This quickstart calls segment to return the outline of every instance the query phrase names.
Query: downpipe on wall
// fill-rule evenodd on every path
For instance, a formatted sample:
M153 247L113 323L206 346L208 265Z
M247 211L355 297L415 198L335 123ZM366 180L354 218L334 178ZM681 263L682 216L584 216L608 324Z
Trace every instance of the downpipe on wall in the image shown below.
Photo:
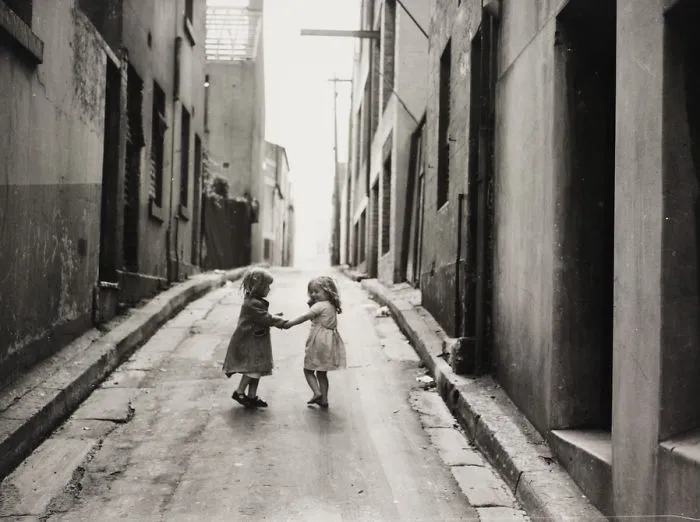
M460 279L461 281L461 262L462 246L464 203L465 193L458 193L458 205L457 209L458 213L457 224L457 246L455 264L455 312L454 323L455 337L460 337L463 335L462 322L462 301Z

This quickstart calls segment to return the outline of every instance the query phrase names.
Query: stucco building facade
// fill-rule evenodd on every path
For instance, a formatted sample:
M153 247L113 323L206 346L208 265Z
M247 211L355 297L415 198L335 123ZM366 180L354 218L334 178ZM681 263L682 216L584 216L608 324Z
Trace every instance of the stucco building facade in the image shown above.
M699 393L700 358L697 232L698 162L697 60L699 8L693 0L541 1L435 0L430 25L430 68L425 140L426 183L420 283L424 305L473 357L470 372L491 372L552 448L588 497L607 516L700 516L700 416L693 400Z
M264 256L264 240L259 212L263 188L263 170L265 158L265 87L262 18L263 0L250 0L247 5L229 5L225 2L209 2L207 56L206 68L207 84L206 134L208 139L208 162L211 175L223 178L228 182L228 197L246 199L255 209L249 233L250 238L249 255L251 262L261 262Z
M113 317L120 303L131 303L196 270L199 205L198 159L202 146L204 0L98 1L92 0L3 0L0 4L0 76L2 82L0 190L2 201L0 243L2 270L0 313L0 378L5 379L49 355L93 324Z
M275 266L293 266L293 233L294 207L292 199L289 165L285 148L270 142L265 142L265 157L263 171L263 185L261 192L260 216L263 239L263 260Z
M412 155L412 136L419 124L426 107L428 40L426 30L429 24L430 3L418 0L399 3L393 0L366 0L362 2L360 28L367 31L376 31L376 37L358 41L353 80L349 169L339 193L344 222L342 235L345 240L342 259L384 282L400 281L404 277L402 259L407 254L403 238L406 210L405 194Z

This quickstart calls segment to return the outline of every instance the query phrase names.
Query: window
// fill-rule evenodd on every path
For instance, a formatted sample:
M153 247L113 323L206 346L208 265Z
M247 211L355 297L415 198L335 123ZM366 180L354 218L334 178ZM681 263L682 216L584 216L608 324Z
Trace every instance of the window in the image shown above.
M375 0L364 0L363 4L363 9L361 25L363 29L371 30L373 27L373 23Z
M153 87L152 131L151 148L151 172L150 195L154 202L158 207L162 207L163 185L164 153L164 142L165 132L167 128L165 110L166 101L164 92L155 81Z
M28 25L31 26L32 24L32 15L33 11L32 0L0 0L4 2L14 13Z
M394 89L394 72L395 36L396 14L396 0L386 0L384 6L384 15L382 37L382 48L381 52L382 58L382 76L383 80L382 93L383 107L385 108L390 99Z
M381 70L383 67L380 63L381 54L380 53L380 43L374 40L370 40L369 44L371 48L371 60L372 68L370 73L371 89L371 111L370 115L371 125L371 135L370 139L373 140L378 126L380 110L380 87L383 83Z
M440 58L440 68L439 103L438 142L438 165L437 188L437 205L438 209L448 201L449 185L449 138L450 116L450 100L451 96L450 92L451 74L451 43L449 40Z
M381 251L383 255L389 252L391 239L391 223L392 219L391 210L392 172L391 165L391 155L389 155L384 164L382 176L382 216Z
M361 150L363 141L362 124L362 105L361 103L356 115L355 136L355 174L358 178L360 173L361 167Z
M366 257L366 251L365 247L366 243L366 211L363 211L360 218L360 231L358 245L359 262L361 263L365 261Z
M124 190L124 229L123 240L124 266L130 271L138 271L138 241L141 165L141 153L144 146L143 123L143 81L133 66L129 64L127 78L127 119L128 123L127 134L125 175Z
M191 46L195 46L196 42L194 34L194 28L193 24L194 18L194 0L185 0L185 13L183 26L185 35L188 41Z
M184 106L182 109L181 134L181 168L180 191L180 204L184 207L188 207L189 191L189 181L190 137L190 114Z
M370 133L371 115L371 105L369 104L370 96L370 81L366 81L364 91L362 106L362 148L361 165L368 161L368 157L369 151L366 145L367 133Z
M8 45L18 51L17 55L33 66L43 63L44 43L31 29L32 21L32 0L0 0L0 39L3 45Z

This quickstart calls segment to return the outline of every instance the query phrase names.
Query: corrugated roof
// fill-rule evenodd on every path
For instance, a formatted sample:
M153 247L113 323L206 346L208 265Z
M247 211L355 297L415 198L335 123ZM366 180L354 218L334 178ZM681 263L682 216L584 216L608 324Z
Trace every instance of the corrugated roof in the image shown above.
M258 0L207 0L207 14L206 55L207 61L226 62L248 60L254 60L256 56L256 51L262 23L262 2Z

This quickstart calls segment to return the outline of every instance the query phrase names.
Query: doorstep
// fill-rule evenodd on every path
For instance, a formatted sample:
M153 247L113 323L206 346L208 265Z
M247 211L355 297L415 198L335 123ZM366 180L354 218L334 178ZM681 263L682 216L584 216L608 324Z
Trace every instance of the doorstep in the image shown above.
M594 430L551 430L550 444L559 461L591 501L595 505L605 514L609 516L613 513L612 496L612 444L610 431Z

